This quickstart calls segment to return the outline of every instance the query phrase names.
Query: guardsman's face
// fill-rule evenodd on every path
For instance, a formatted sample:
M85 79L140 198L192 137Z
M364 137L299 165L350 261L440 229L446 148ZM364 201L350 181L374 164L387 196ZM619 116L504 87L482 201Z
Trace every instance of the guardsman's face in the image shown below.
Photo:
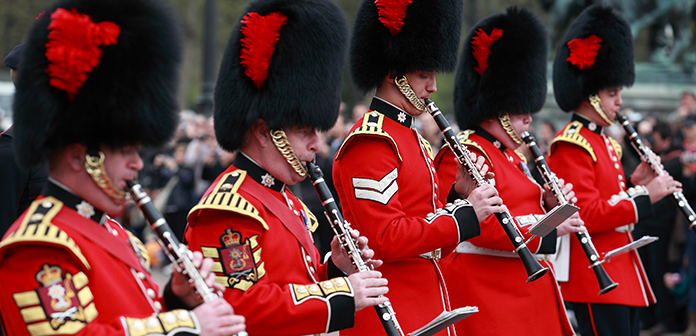
M305 167L306 163L313 160L315 153L321 149L322 143L317 132L314 128L307 126L294 126L282 128L286 134L288 140L297 156ZM292 185L305 179L296 173L290 164L286 162L285 158L276 150L280 156L278 161L281 168L278 175L272 174L287 184Z
M616 116L619 111L623 103L621 93L622 87L607 87L599 90L598 95L601 100L601 103L609 118L616 121ZM610 126L608 125L602 125L605 126Z
M532 118L530 114L515 114L513 115L509 115L512 126L519 136L525 131L527 131L532 121Z
M138 152L140 145L128 145L116 148L112 148L104 145L99 149L104 153L105 157L103 165L109 177L117 188L124 191L127 191L126 181L135 179L137 172L143 169L144 164ZM118 212L127 200L114 200L104 193L101 193L111 200L111 204L106 202L108 209L102 209L109 213Z
M425 103L425 99L429 99L431 94L437 91L436 76L436 71L414 71L405 74L411 87L424 105ZM406 112L415 117L420 115L425 111L420 111L409 103L406 104ZM404 100L408 101L404 96Z

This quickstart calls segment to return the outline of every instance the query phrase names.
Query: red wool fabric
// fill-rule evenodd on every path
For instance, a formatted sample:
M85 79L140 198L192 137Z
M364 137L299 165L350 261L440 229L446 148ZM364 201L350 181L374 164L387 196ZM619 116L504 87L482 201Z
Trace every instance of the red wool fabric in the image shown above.
M392 36L395 36L399 34L404 24L403 20L406 16L407 6L412 3L412 0L375 0L375 3L378 9L379 15L379 20L384 26L388 28Z
M593 66L602 41L597 35L592 35L584 39L578 38L572 40L567 43L570 53L567 61L576 66L581 70L586 70Z
M494 28L489 36L486 32L479 28L475 35L472 39L472 45L474 58L477 59L478 67L473 68L482 76L485 71L488 67L487 60L491 53L490 48L494 41L498 40L503 34L503 29Z
M268 75L268 68L270 65L275 46L280 36L279 30L287 22L287 17L281 13L275 12L262 17L259 13L250 12L243 17L241 22L246 25L240 29L244 37L240 40L241 44L240 63L245 69L245 73L255 84L260 89Z
M99 64L103 50L98 47L116 44L120 31L120 27L114 23L106 21L95 24L91 20L89 16L79 13L74 9L69 11L59 7L51 16L51 22L48 27L49 31L45 54L49 62L46 71L50 77L49 84L58 89L66 91L70 101L74 101L76 95L87 78L88 74Z

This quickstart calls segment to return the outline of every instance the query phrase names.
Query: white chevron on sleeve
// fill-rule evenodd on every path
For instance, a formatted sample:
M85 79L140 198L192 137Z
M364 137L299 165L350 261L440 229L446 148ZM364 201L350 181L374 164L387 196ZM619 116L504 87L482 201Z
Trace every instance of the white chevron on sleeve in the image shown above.
M397 167L396 168L379 180L375 180L366 178L352 178L353 185L355 192L355 197L358 199L363 199L375 201L386 205L393 196L398 190L398 185L396 181L398 174Z

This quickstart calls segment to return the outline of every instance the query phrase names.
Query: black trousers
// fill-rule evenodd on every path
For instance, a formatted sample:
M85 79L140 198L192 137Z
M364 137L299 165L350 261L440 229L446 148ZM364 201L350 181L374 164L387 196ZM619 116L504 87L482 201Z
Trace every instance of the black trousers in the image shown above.
M639 336L639 320L638 307L612 304L579 303L569 302L570 307L574 311L579 327L579 334L582 336Z

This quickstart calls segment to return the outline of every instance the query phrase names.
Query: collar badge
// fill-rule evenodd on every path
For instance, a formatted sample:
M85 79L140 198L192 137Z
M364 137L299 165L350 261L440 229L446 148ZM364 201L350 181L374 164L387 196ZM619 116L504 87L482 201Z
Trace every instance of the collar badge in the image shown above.
M404 112L400 112L398 115L398 121L403 124L406 120L406 114Z
M590 122L588 126L588 127L591 131L595 131L597 128L597 124L593 122Z
M261 184L269 188L271 188L275 183L275 178L271 175L268 173L267 173L261 177Z
M81 203L76 206L78 213L82 216L86 218L90 218L95 214L94 207L90 204L83 200Z
M500 148L502 144L501 143L501 142L497 140L496 139L493 143L496 148Z

